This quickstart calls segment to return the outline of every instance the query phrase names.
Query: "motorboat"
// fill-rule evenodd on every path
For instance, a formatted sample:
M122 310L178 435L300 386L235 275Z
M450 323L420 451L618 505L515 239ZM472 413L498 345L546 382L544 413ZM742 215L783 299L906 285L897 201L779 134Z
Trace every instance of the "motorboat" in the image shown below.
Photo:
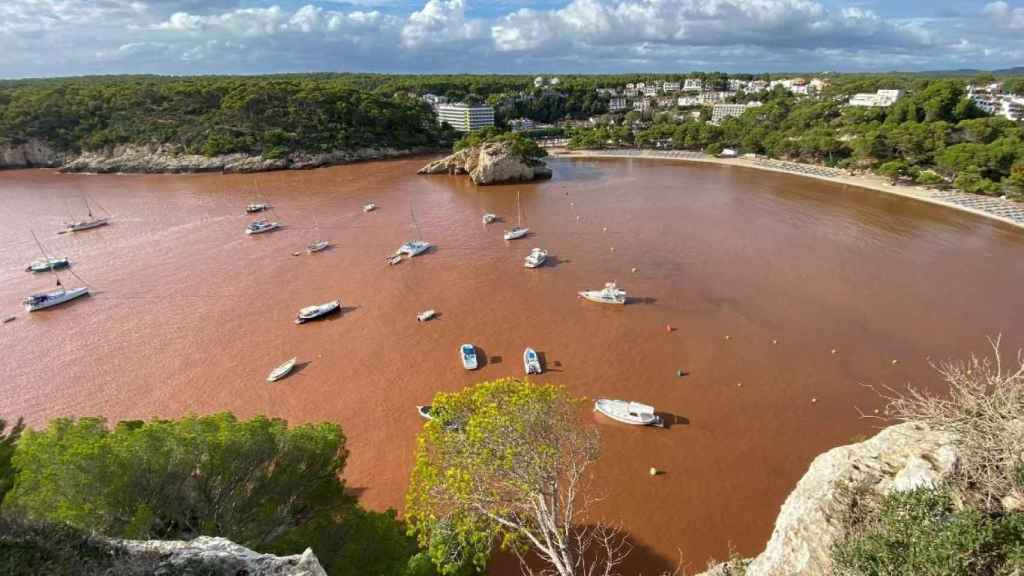
M272 205L268 203L249 203L246 208L246 213L256 213L268 210L272 208Z
M538 354L534 349L527 347L524 351L523 357L525 372L527 375L534 374L541 374L543 371Z
M292 372L298 359L294 357L280 365L270 372L267 378L267 382L275 382L283 378Z
M504 239L508 241L525 237L529 232L529 228L513 227L513 228L504 232Z
M625 424L643 426L663 426L663 419L655 413L654 407L636 402L610 399L599 399L595 402L594 410L612 419Z
M34 260L26 269L27 272L39 273L68 267L71 264L67 258L47 258L49 259Z
M308 244L306 250L310 254L322 251L328 248L330 245L329 241L325 240L315 242Z
M373 211L377 209L377 205L375 203L371 202L363 206L363 211L364 213L368 213Z
M626 292L619 289L613 281L605 284L604 288L600 290L582 291L578 293L580 297L594 302L610 304L625 304L626 300Z
M298 313L295 323L299 324L320 318L327 315L340 310L341 306L340 300L336 300L322 304L303 307Z
M463 365L466 370L476 370L479 366L475 346L471 344L464 344L460 346L460 355Z
M534 248L531 252L525 259L524 267L529 268L536 268L542 266L547 259L548 253L546 250L539 248Z
M31 295L22 301L26 311L31 312L44 309L64 303L89 294L89 289L85 286L68 290L64 289L62 285L57 290L37 293Z
M427 420L433 420L434 418L431 409L431 405L417 405L416 408L419 415L423 418Z
M402 245L395 253L396 256L407 255L405 256L414 257L426 251L431 247L431 243L421 240L412 240Z
M416 315L416 317L418 322L424 322L428 321L436 316L436 310L430 309Z
M62 232L65 233L82 231L106 225L110 222L107 218L94 218L89 220L76 221L69 223Z
M483 224L491 224L497 220L497 216L492 213L485 213L482 217Z
M259 234L272 231L277 229L280 227L278 223L269 221L265 219L260 219L249 224L246 228L245 233L250 235Z

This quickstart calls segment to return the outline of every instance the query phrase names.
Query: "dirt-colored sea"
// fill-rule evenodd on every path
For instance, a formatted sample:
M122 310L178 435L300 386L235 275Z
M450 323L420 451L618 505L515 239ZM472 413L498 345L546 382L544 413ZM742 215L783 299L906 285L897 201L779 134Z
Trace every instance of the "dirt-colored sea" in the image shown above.
M883 423L861 416L883 407L874 386L939 388L931 362L986 352L986 337L1002 333L1006 352L1024 346L1024 234L1004 224L899 197L797 177L738 168L635 160L584 161L552 160L554 179L534 184L476 187L462 176L415 176L422 158L303 171L240 175L65 175L46 170L0 172L0 316L17 318L0 326L0 417L24 416L34 426L61 415L103 415L114 421L230 410L241 416L265 414L300 422L328 420L342 424L350 442L346 481L370 509L402 508L420 421L414 406L481 380L523 375L522 349L538 349L548 370L535 381L563 384L577 396L622 398L653 404L673 424L666 430L630 428L593 416L603 441L593 493L602 496L592 519L618 522L635 544L631 566L647 575L683 564L699 570L710 557L757 554L766 542L779 507L816 454L876 430ZM22 297L53 285L52 277L23 271L40 253L30 233L34 231L50 255L70 257L72 268L60 276L69 287L88 282L92 296L30 315L19 307ZM281 231L247 237L244 206L253 200L272 202ZM338 298L347 309L339 316L297 327L292 321L299 308ZM601 305L577 299L577 291L598 288L613 280L630 295L626 306ZM85 199L112 224L77 234L56 235L67 218L85 216ZM417 236L434 244L432 251L394 267L384 261L400 244ZM477 372L464 371L457 350L461 343L475 343L486 362ZM301 369L274 385L263 381L273 367L296 355ZM517 192L528 238L503 242L502 230L517 223ZM526 270L522 260L534 246L551 252L547 266ZM334 245L323 253L305 254L306 244L321 238ZM416 313L436 309L439 318L419 324ZM482 225L484 212L496 212L504 222ZM380 209L366 214L360 208L372 200Z

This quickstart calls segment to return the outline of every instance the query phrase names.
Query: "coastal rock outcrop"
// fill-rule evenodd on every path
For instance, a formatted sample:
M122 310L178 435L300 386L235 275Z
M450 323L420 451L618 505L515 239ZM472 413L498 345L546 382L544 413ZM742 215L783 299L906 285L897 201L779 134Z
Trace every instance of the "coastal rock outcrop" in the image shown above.
M552 174L551 170L541 161L523 157L515 152L509 144L501 142L492 142L466 148L441 159L430 163L419 170L417 174L467 174L475 184L482 185L550 178Z
M0 144L0 169L11 168L56 167L64 163L66 155L58 152L53 149L45 142L38 140L30 140L19 144Z
M255 552L224 538L202 536L190 541L144 541L124 540L114 541L127 555L150 559L157 566L153 574L160 575L191 573L260 576L326 576L326 573L311 549L307 548L302 554L282 557Z
M749 562L744 573L748 576L816 575L832 573L831 548L844 534L845 529L840 521L843 503L839 493L843 484L865 486L880 494L935 485L954 470L958 457L952 437L945 433L937 432L915 423L906 423L887 428L875 436L861 443L835 448L818 456L784 503L776 520L774 531L764 551ZM717 576L732 573L724 563L705 572L703 576Z

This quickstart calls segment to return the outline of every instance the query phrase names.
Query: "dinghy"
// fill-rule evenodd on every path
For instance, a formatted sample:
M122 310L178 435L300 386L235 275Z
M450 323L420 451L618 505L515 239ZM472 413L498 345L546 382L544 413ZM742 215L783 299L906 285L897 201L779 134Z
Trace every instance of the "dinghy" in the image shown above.
M434 418L431 412L431 405L417 405L416 407L419 415L423 418L427 420L433 420Z
M614 281L606 284L602 290L582 291L578 293L580 297L594 302L610 304L625 304L626 300L626 292L618 289Z
M524 351L523 358L525 371L526 375L535 374L541 374L543 371L537 352L533 349L528 347Z
M546 260L548 253L547 251L540 248L534 248L531 252L525 259L524 266L527 268L536 268L542 266Z
M249 224L246 228L245 233L249 235L254 235L269 232L277 229L281 226L276 222L271 222L265 219L260 219Z
M330 245L329 241L325 240L314 242L307 246L307 252L311 254L322 251L328 248Z
M490 224L496 221L497 217L494 213L485 213L482 217L482 221L484 225Z
M341 306L340 300L333 301L318 305L314 305L302 308L298 313L295 323L300 324L317 319L340 310Z
M364 213L368 213L373 211L378 208L377 207L375 203L371 202L363 206L363 209Z
M460 348L460 355L463 365L466 370L476 370L479 366L475 346L471 344L463 344Z
M52 269L54 270L68 267L70 263L67 258L47 258L49 259L35 260L26 268L26 271L35 273L46 272Z
M418 322L424 322L428 321L436 316L436 310L430 309L416 315L416 317Z
M294 368L296 364L297 358L293 357L270 372L267 378L267 382L275 382L287 376Z
M608 399L599 399L595 402L594 410L612 419L625 424L643 426L651 425L656 426L663 426L663 419L656 414L654 407L636 402Z
M271 204L267 203L249 203L246 208L246 213L256 213L268 210L272 208Z

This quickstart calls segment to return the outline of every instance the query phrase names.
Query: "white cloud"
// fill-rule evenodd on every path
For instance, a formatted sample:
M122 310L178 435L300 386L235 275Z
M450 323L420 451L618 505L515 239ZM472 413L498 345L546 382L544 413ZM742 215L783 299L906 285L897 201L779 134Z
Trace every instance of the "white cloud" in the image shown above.
M410 14L401 32L403 47L414 48L432 45L436 46L463 42L481 38L487 33L482 21L467 19L465 15L465 0L428 0L422 9Z
M983 9L983 14L987 16L999 27L1006 28L1012 30L1024 30L1024 7L1013 8L1006 2L1002 1L998 1L987 4Z

